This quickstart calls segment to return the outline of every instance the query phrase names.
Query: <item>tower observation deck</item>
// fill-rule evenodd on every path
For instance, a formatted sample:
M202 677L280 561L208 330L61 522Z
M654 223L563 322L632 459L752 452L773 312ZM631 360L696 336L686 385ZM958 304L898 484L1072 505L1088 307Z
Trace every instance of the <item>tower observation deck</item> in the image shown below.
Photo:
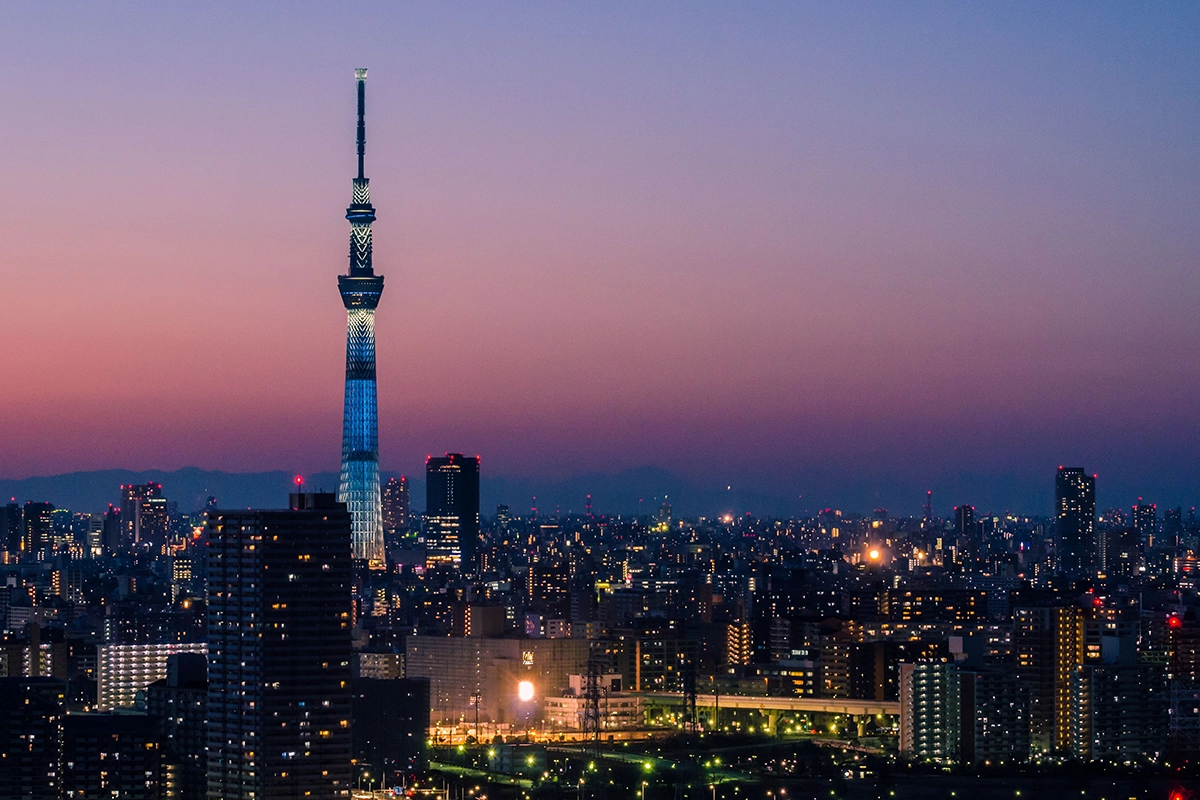
M353 182L352 201L345 214L351 225L348 274L338 276L339 291L348 315L345 395L342 456L338 500L346 505L352 517L352 557L367 561L371 569L385 569L378 451L377 386L376 381L374 316L383 288L384 278L373 271L371 223L375 220L375 210L370 201L369 181L364 174L365 138L365 93L366 69L356 69L358 119L357 126L358 173Z

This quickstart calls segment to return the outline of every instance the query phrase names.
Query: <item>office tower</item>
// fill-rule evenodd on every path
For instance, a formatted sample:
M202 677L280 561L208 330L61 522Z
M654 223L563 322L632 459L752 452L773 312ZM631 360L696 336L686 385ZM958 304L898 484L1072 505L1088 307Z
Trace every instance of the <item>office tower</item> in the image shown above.
M348 798L351 780L350 704L351 516L332 494L292 494L289 511L213 511L208 524L208 797L212 800L265 800L276 797Z
M1157 516L1156 505L1143 503L1142 498L1138 498L1138 503L1132 507L1132 521L1134 529L1138 532L1141 542L1148 547L1152 547L1155 543L1154 539L1157 531Z
M339 290L348 315L342 460L338 498L349 510L352 520L352 550L354 558L366 561L371 569L384 569L385 565L378 456L378 433L374 317L385 279L373 272L371 223L375 220L375 211L370 201L369 181L364 174L365 140L365 91L366 69L356 69L358 113L357 142L358 173L353 182L352 202L345 214L351 225L349 271L338 277Z
M51 524L51 532L50 543L56 550L66 552L73 541L71 526L72 520L72 514L69 509L61 508L56 508L50 512Z
M960 544L972 558L977 558L980 553L980 529L975 517L975 508L966 504L954 508L955 520L955 531Z
M124 547L139 546L154 548L159 547L167 541L168 527L168 501L163 497L161 483L122 485L121 512L124 534Z
M425 537L427 552L427 563L431 566L450 564L460 566L468 572L473 569L479 531L479 495L480 457L465 457L459 453L448 454L443 457L428 457L426 464L426 500Z
M1095 477L1086 475L1082 468L1066 468L1059 466L1056 477L1056 531L1060 574L1075 578L1082 577L1092 572L1095 528Z
M954 507L955 521L955 531L961 537L969 536L974 524L974 506L963 505Z
M663 502L660 506L657 519L657 527L663 532L669 531L672 523L672 505L668 502Z
M89 558L100 558L104 553L104 525L105 515L96 513L86 515L85 549Z
M1180 543L1184 532L1182 507L1177 507L1173 509L1165 509L1162 524L1162 545L1168 547L1175 547Z
M16 502L11 502L0 507L0 548L10 554L18 554L21 549L23 522L21 508Z
M508 535L511 523L511 513L508 505L504 504L497 505L496 516L496 532L502 539Z
M166 678L169 658L174 655L184 653L204 655L207 651L207 644L199 642L177 643L151 644L105 644L97 646L97 711L107 711L117 708L134 706L138 693L154 682Z
M51 546L53 522L52 513L55 507L49 502L27 502L24 507L23 516L23 531L21 549L25 555L40 558L46 549Z
M430 719L430 680L421 678L379 679L361 678L353 681L353 747L361 781L366 785L397 786L407 783L406 777L426 768L426 740Z
M382 513L384 532L393 534L407 531L409 523L410 507L409 483L405 475L398 478L393 477L389 479L383 490L382 503Z
M109 504L108 510L104 513L102 535L102 543L104 552L110 556L124 549L123 536L123 527L121 523L121 509Z

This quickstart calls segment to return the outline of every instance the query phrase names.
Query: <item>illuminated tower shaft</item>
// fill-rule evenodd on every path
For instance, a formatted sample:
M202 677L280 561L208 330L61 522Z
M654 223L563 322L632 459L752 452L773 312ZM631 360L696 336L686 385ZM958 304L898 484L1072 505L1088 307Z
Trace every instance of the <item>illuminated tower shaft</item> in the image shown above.
M365 133L365 91L366 69L357 69L356 74L358 106L357 146L358 174L353 183L352 202L345 215L351 224L349 273L338 277L339 290L348 314L346 372L342 459L338 499L346 504L352 518L352 556L369 562L370 568L385 568L378 453L377 390L375 360L374 314L382 292L384 279L373 272L371 224L376 216L370 201L369 181L364 175Z

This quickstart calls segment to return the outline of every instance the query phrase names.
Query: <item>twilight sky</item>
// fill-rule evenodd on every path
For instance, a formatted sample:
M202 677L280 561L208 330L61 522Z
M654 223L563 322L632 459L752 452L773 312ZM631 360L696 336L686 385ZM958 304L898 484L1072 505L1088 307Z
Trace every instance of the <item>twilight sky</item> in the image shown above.
M702 486L734 484L825 505L847 484L916 512L926 486L978 504L1045 513L1056 465L1069 462L1099 473L1099 504L1200 503L1200 12L1198 4L641 3L581 4L129 4L10 5L0 35L0 478L103 468L331 471L339 463L345 323L334 276L345 270L354 128L353 67L369 66L367 170L376 207L375 265L388 281L377 318L382 468L418 472L427 453L482 453L485 473L546 481L654 464Z

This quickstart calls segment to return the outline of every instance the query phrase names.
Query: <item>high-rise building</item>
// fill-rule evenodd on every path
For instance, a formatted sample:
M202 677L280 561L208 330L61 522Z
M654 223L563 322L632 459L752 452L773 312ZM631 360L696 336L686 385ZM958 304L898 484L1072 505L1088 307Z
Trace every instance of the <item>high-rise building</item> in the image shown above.
M1168 547L1174 547L1179 544L1184 534L1182 507L1177 507L1173 509L1168 508L1164 512L1161 528L1162 545Z
M660 506L657 519L657 528L663 532L669 531L672 523L672 505L668 502L663 502Z
M1157 512L1156 505L1144 503L1142 498L1138 498L1138 503L1132 507L1132 521L1134 529L1138 532L1142 544L1149 547L1154 545L1154 538L1157 531Z
M138 693L144 690L150 683L167 678L168 657L177 654L206 654L207 644L199 642L153 644L103 644L97 646L97 709L101 711L134 706Z
M915 760L945 765L957 764L960 757L960 684L955 666L950 663L917 663L901 665L900 695L902 707L900 741L901 752L907 757Z
M1085 620L1083 610L1076 606L1015 608L1013 612L1014 624L1012 645L1016 663L1015 673L1029 692L1029 721L1032 747L1045 751L1066 749L1070 743L1071 683L1075 671L1085 660Z
M428 457L426 464L426 501L425 538L428 565L450 564L461 565L467 572L473 569L480 527L479 508L480 457L466 457L458 453L449 453L442 457Z
M104 554L104 523L105 515L97 513L91 513L87 515L85 538L85 551L90 558L98 558Z
M21 508L15 501L0 506L0 548L10 554L18 554L21 549L23 522Z
M62 771L62 796L68 798L106 797L133 800L153 800L174 796L175 787L167 769L159 733L153 719L144 715L70 714L63 718L62 760L65 767Z
M208 524L208 798L263 800L275 797L348 798L351 781L350 701L351 516L332 494L292 494L289 511L213 511Z
M111 555L123 550L123 527L121 523L121 509L110 504L104 515L102 529L102 542L104 553Z
M900 690L901 710L900 743L902 754L911 759L950 765L1020 763L1029 759L1030 746L1027 692L1015 675L1002 668L970 669L958 664L932 661L900 664Z
M1095 541L1095 476L1088 476L1082 468L1067 468L1059 466L1056 477L1056 532L1060 573L1069 577L1081 577L1090 573L1093 568Z
M1116 635L1100 634L1102 643L1096 658L1072 671L1070 690L1070 730L1067 742L1074 756L1083 761L1107 761L1115 764L1154 763L1165 753L1170 722L1168 690L1165 665L1141 662L1136 644L1136 635L1117 629Z
M161 484L151 482L146 484L122 485L121 512L126 547L133 546L157 548L167 541L169 519L168 512L168 501L163 497Z
M184 800L203 800L207 792L206 764L207 665L205 655L194 653L180 653L169 657L167 664L167 677L147 686L145 692L147 714L156 721L163 746L167 749L169 759L179 765L179 791L176 796Z
M955 530L959 543L959 547L972 558L978 558L981 550L980 535L980 527L975 517L975 507L965 504L955 507Z
M24 507L23 516L23 531L21 549L27 555L38 557L51 545L53 533L53 504L46 502L27 502Z
M378 453L377 387L376 380L374 317L385 279L373 272L371 223L375 220L375 211L370 201L369 181L364 174L365 140L365 91L366 69L356 69L358 113L357 142L358 173L353 182L352 201L345 215L351 225L349 271L338 277L339 291L348 314L346 369L342 458L338 498L349 510L352 520L352 550L354 558L366 561L371 569L385 569L385 560Z
M410 510L410 499L408 479L404 475L398 478L392 477L383 488L382 501L382 511L383 527L385 532L391 534L406 532L409 526Z
M34 678L0 677L0 798L30 798L34 800L59 800L62 780L60 754L62 723L65 713L66 682L49 678Z

